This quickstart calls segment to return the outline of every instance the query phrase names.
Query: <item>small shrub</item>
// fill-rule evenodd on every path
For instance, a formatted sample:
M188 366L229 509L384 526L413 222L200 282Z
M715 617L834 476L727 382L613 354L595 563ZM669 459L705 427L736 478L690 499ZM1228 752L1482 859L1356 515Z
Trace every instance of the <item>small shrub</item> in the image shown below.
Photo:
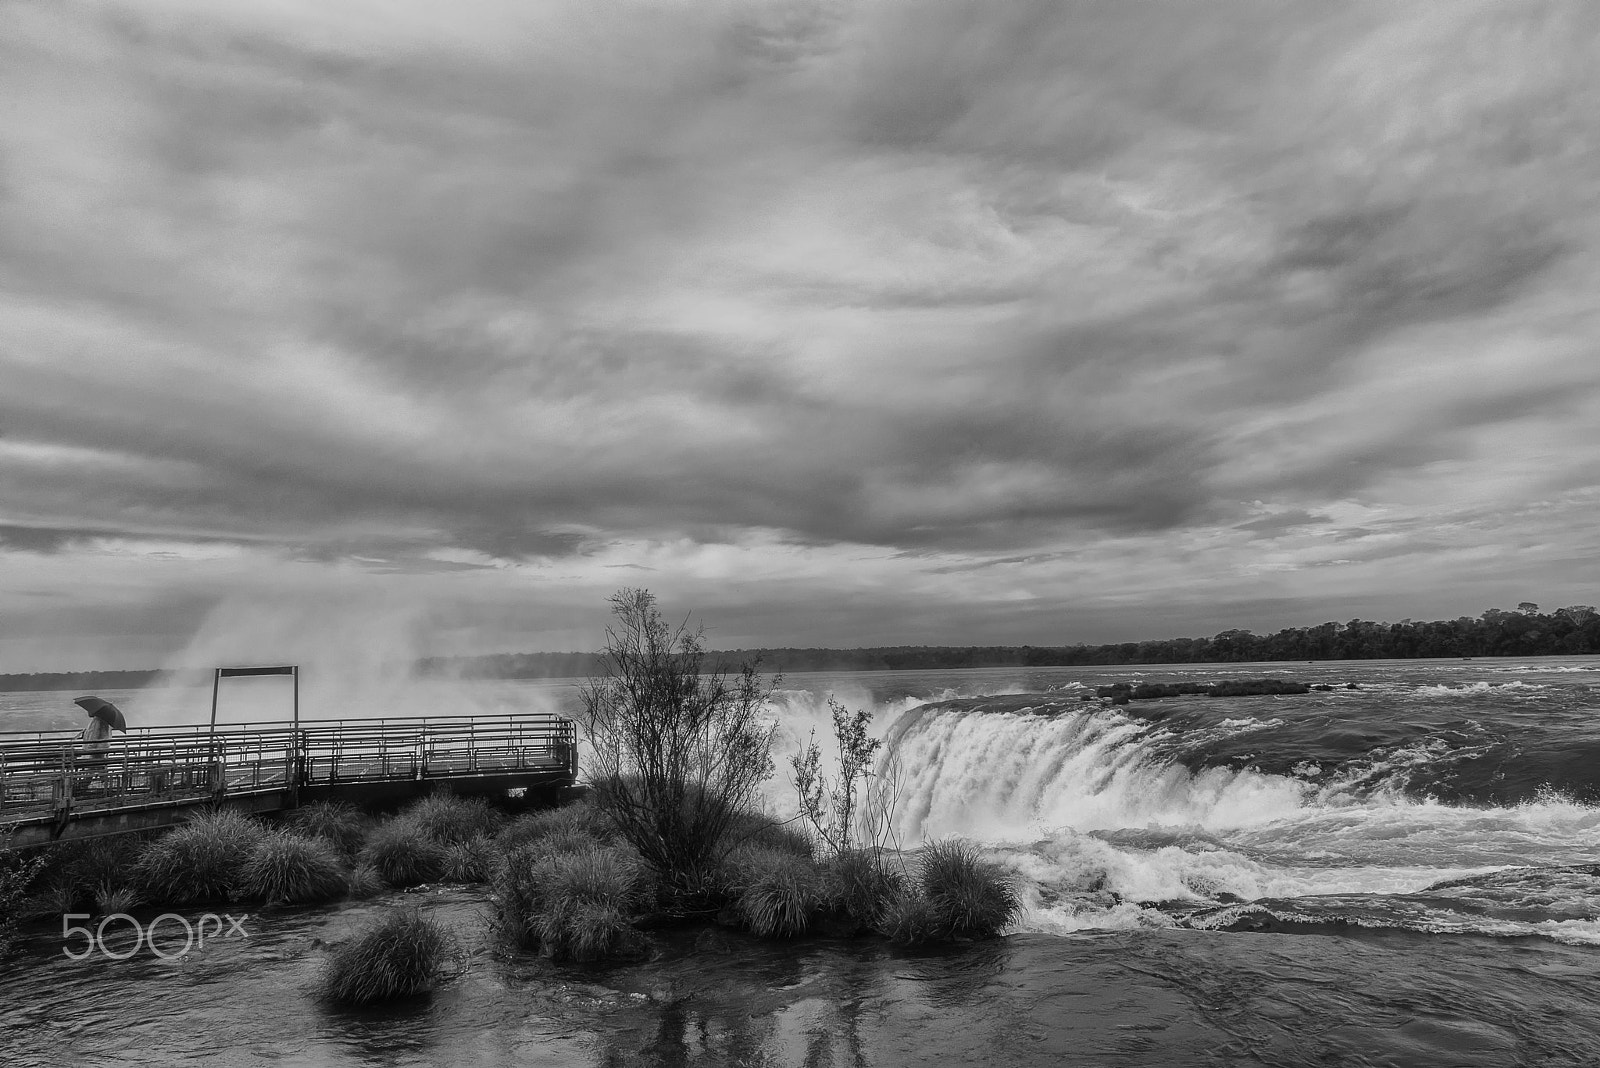
M487 882L494 869L495 853L495 842L487 836L480 835L466 842L446 846L443 879L448 882L474 884Z
M884 742L866 733L872 717L867 710L850 710L830 695L828 701L832 716L839 770L837 777L831 779L822 771L821 752L813 732L805 750L791 758L792 778L800 808L823 849L830 854L846 853L865 844L882 847L881 835L889 830L886 821L863 821L874 814L876 795L890 802L889 794L873 788L893 785L880 781L874 770L874 757Z
M414 910L394 909L351 940L335 948L321 977L322 995L336 1002L359 1005L413 996L430 990L440 979L449 944L446 934L434 923Z
M564 806L519 817L508 824L498 834L496 844L504 854L546 838L560 838L564 843L580 839L588 839L600 843L620 841L614 824L590 801L586 799ZM552 848L546 851L558 851Z
M582 961L637 954L645 944L629 921L649 889L648 872L638 856L623 847L591 847L572 853L545 854L537 843L513 851L497 869L494 880L495 922L502 936L517 947L537 949L553 958Z
M386 884L399 888L409 887L439 879L444 873L447 857L444 849L407 819L398 818L378 828L370 835L360 855L361 862L370 866Z
M824 897L829 910L853 924L858 930L874 928L879 923L889 905L905 893L905 880L900 872L891 867L881 852L871 849L860 849L838 854L828 859L822 866Z
M917 894L900 896L884 921L884 933L901 942L946 941L958 938L984 938L997 936L1018 912L1021 903L1010 880L999 867L980 858L977 849L969 843L953 840L930 843L922 852L917 881Z
M343 863L333 845L325 839L302 837L283 832L265 835L257 844L241 871L238 890L240 896L276 903L299 904L332 901L346 895L348 886Z
M407 821L424 835L439 845L446 846L466 843L476 837L485 836L492 837L503 823L503 815L491 808L484 798L464 798L446 793L438 793L428 797L409 807L399 818Z
M735 869L741 884L735 906L736 912L754 934L769 937L791 937L806 933L823 903L822 885L817 869L811 861L783 851L768 849L747 849Z
M152 903L185 904L226 900L233 892L255 846L266 833L261 824L233 810L217 810L197 816L149 845L137 863L135 883Z
M289 825L302 836L323 839L346 856L353 856L358 853L371 827L371 819L355 807L343 802L319 802L296 809L289 819Z

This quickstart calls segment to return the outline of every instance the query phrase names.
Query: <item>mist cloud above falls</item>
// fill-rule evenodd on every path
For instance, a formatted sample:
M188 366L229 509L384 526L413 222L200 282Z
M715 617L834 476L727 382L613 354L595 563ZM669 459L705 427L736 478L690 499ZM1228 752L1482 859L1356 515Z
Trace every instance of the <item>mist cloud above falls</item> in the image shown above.
M12 612L0 663L25 668L66 648L176 650L215 601L333 588L398 599L450 622L425 650L593 646L610 588L641 583L719 626L722 644L1091 640L1374 615L1457 614L1510 598L1594 600L1600 368L1596 335L1596 11L1584 3L1110 5L1044 3L595 5L136 2L63 5L12 0L0 55L0 587Z

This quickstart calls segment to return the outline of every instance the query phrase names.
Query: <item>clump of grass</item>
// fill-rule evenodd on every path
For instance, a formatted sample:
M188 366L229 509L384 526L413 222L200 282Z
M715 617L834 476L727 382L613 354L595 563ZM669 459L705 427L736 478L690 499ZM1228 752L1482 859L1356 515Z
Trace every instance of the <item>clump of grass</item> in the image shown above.
M908 945L915 945L941 940L928 900L916 892L910 891L890 899L881 911L876 923L877 931L893 941Z
M152 903L185 904L227 900L232 894L255 847L267 831L258 822L232 810L217 810L199 815L148 846L135 867L135 884Z
M299 904L332 901L345 895L348 887L343 862L332 844L321 838L303 837L280 831L265 835L256 845L241 871L237 891L240 896L275 903Z
M346 856L354 856L361 848L371 827L372 820L358 809L348 803L323 801L311 804L295 810L289 819L289 825L302 836L323 839Z
M803 934L809 929L823 903L822 883L816 867L811 860L780 849L747 846L741 848L729 866L737 895L734 910L753 933L767 937L792 937Z
M602 902L560 899L537 917L536 930L543 952L552 959L579 962L590 962L605 959L628 959L643 956L647 947L644 938L632 925L632 913L619 906Z
M572 829L557 831L535 841L532 847L542 854L572 853L603 847L609 844L620 845L620 842L598 839L583 830Z
M445 848L444 880L455 883L478 884L487 882L494 869L496 857L494 840L480 834L466 842L452 844Z
M444 874L447 859L446 850L408 819L401 817L381 826L370 835L360 855L360 861L371 867L384 882L393 887L403 888L437 880Z
M347 876L348 896L353 899L363 899L375 896L386 888L382 879L373 867L364 863L358 863Z
M520 948L536 949L556 960L588 961L639 955L645 948L644 938L633 928L631 920L648 887L648 872L637 854L620 846L593 846L574 852L547 854L536 843L513 851L497 869L494 880L495 922L503 937Z
M982 860L975 846L958 840L931 843L923 849L914 893L899 896L886 911L880 930L897 941L911 943L997 936L1016 915L1021 905L1013 883L997 865Z
M37 904L41 912L76 912L99 907L98 898L104 894L124 890L135 890L135 865L146 842L132 835L120 835L56 845L35 860L36 884L44 888Z
M374 924L334 950L321 977L321 993L332 1001L360 1005L414 996L431 990L441 977L450 941L442 929L415 910L393 909Z
M421 833L440 846L464 844L479 836L492 837L504 821L502 814L493 809L483 798L464 798L446 793L438 793L424 799L411 806L399 817L417 828Z
M497 836L497 845L503 853L509 853L547 838L552 839L545 851L552 852L568 849L584 842L607 843L621 841L613 822L591 800L585 799L560 807L518 817L502 829Z
M814 854L812 839L802 826L794 822L779 821L762 813L742 813L735 817L724 840L728 847L755 846L810 859Z
M830 858L822 865L823 893L828 909L859 931L875 928L879 924L891 902L905 895L905 880L900 871L890 866L881 852L873 849L848 850Z
M122 885L102 884L94 893L94 907L97 914L104 916L127 912L141 903L140 895L132 886Z

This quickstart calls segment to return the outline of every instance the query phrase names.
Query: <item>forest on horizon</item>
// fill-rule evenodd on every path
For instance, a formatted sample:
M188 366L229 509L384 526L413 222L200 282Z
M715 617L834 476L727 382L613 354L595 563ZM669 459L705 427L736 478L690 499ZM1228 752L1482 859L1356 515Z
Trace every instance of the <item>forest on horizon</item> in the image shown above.
M761 669L768 672L896 670L1340 660L1408 659L1600 654L1600 614L1594 606L1575 605L1544 613L1536 603L1524 602L1514 610L1490 609L1479 616L1424 622L1405 619L1395 624L1354 619L1257 635L1247 629L1228 629L1210 637L1164 639L1092 645L1038 646L910 646L845 649L787 648L711 651L706 659L732 667L759 658ZM604 670L599 654L592 652L544 652L422 659L415 666L420 676L501 679L588 677ZM159 670L0 674L0 690L31 690L139 688L155 680Z

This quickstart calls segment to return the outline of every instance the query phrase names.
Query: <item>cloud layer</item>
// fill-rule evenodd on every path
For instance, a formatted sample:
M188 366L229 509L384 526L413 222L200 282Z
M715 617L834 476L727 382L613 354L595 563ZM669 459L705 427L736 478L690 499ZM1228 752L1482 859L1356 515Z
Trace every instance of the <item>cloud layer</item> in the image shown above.
M137 660L179 643L225 598L397 596L429 606L438 649L592 646L608 589L640 583L707 618L721 644L1103 640L1364 615L1460 614L1506 600L1595 601L1600 459L1600 233L1600 12L1590 3L903 3L516 4L0 0L0 513L1 667L50 666L72 654Z

